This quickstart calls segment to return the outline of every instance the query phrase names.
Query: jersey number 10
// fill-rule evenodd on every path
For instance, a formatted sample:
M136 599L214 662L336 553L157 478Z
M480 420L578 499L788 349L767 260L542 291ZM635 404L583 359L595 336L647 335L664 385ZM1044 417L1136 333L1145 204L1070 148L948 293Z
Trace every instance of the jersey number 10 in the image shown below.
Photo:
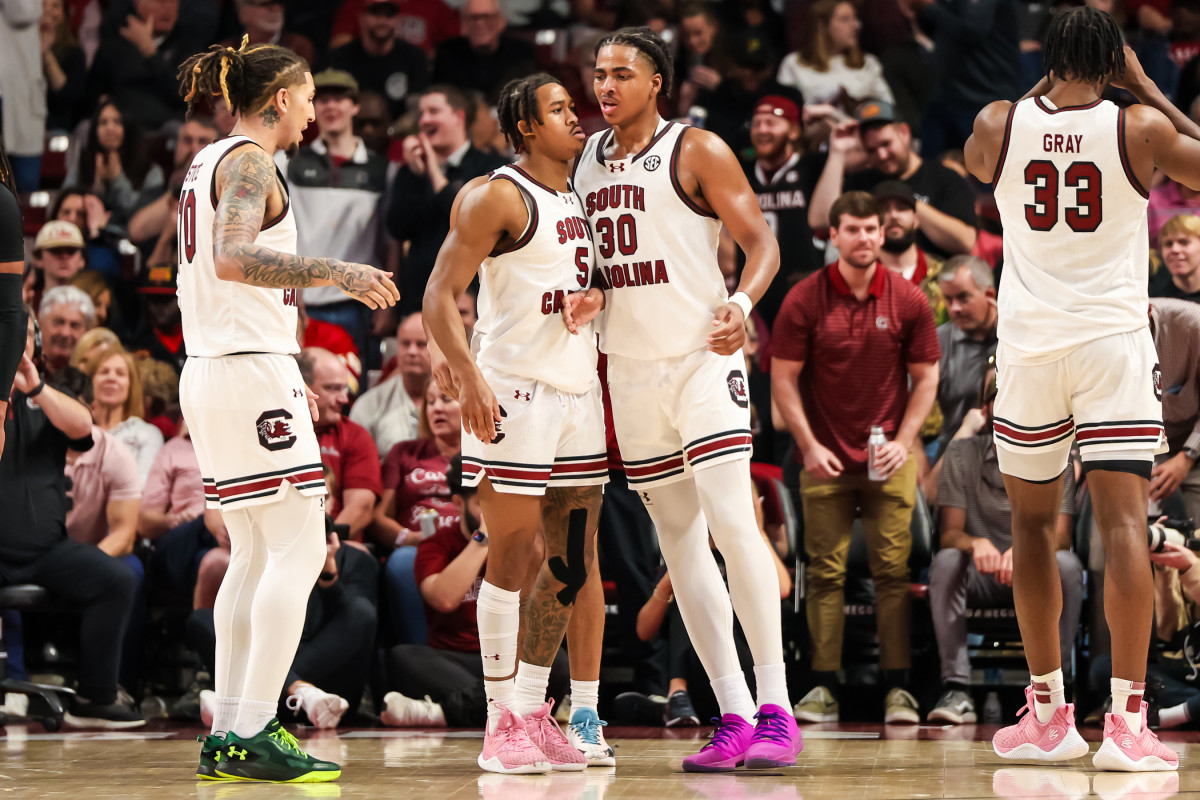
M180 200L178 208L178 244L188 264L193 261L196 251L196 202L194 190L189 189Z
M1065 222L1072 231L1079 233L1094 232L1102 222L1101 191L1101 172L1093 162L1072 162L1061 174L1061 181L1065 186L1076 190L1076 205L1065 207ZM1043 232L1051 231L1059 221L1060 172L1053 162L1043 160L1035 160L1028 163L1024 171L1025 184L1034 187L1034 203L1024 205L1026 221L1033 230Z

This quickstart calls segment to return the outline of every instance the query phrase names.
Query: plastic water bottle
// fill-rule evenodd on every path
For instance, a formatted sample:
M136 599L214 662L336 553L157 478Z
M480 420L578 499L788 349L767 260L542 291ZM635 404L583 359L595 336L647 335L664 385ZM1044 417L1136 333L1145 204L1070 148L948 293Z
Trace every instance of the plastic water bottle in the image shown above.
M997 691L991 691L987 695L983 710L983 722L986 724L1000 724L1002 716L1002 709Z
M436 527L439 514L436 509L426 508L418 512L419 525L423 539L427 539L436 532Z
M882 426L872 426L868 441L868 478L870 481L879 482L886 480L886 476L877 468L876 463L878 449L887 443Z

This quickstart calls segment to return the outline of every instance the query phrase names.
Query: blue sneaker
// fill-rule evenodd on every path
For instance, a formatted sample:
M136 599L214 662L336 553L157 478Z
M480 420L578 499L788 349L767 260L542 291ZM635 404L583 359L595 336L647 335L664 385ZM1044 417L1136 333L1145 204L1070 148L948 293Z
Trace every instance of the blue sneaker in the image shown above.
M581 708L574 711L567 729L568 742L586 757L588 766L615 766L616 762L614 751L606 742L601 728L608 724L599 718L595 711Z

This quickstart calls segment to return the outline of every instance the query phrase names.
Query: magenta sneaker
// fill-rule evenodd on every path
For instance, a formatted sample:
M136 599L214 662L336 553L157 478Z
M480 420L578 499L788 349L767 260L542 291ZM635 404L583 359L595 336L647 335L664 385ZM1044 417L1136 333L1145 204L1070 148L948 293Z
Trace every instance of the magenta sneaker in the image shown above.
M685 772L720 772L731 771L743 764L747 750L755 734L755 728L739 714L725 714L719 719L713 718L714 730L710 741L696 754L683 759L683 768Z
M1121 714L1106 713L1103 742L1093 758L1093 764L1097 769L1113 771L1132 772L1170 771L1178 769L1178 754L1160 742L1155 733L1150 730L1147 724L1147 702L1141 701L1142 730L1140 734L1133 735Z
M551 714L554 702L551 698L537 710L525 716L526 729L530 740L545 756L553 771L582 771L588 767L588 759L570 743Z
M745 753L745 767L752 770L791 766L795 765L798 754L803 748L803 739L791 711L774 704L764 704L755 716L757 721L752 740Z
M551 771L551 765L545 756L529 737L525 721L505 706L492 700L493 704L502 712L495 731L488 732L486 726L482 751L477 760L478 765L485 771L497 773L514 774L547 773Z
M1056 709L1051 719L1046 723L1039 722L1035 710L1034 689L1028 685L1025 689L1027 703L1016 715L1021 719L1017 724L1000 729L993 737L993 751L1002 758L1016 761L1035 762L1054 762L1070 760L1087 755L1089 748L1078 732L1075 724L1073 703L1063 704Z

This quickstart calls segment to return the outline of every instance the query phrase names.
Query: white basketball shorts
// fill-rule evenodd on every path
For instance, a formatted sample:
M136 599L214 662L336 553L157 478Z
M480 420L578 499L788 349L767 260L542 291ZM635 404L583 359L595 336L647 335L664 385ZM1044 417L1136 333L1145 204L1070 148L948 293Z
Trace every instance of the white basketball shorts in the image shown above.
M203 480L207 507L228 510L278 501L289 484L307 496L325 496L326 490L319 450L305 392L305 384L293 356L276 354L246 354L209 358L190 357L186 362L180 379L180 405L194 445Z
M647 360L609 355L608 380L616 434L629 485L638 490L669 483L691 476L692 470L750 457L752 445L748 387L742 350L725 357L704 349L674 358Z
M998 393L994 408L994 435L1000 469L1005 474L1036 482L1054 481L1065 469L1073 441L1077 440L1085 471L1100 469L1128 472L1149 478L1155 454L1165 447L1162 418L1161 377L1156 350L1148 328L1092 340L1053 360L1030 359L1000 342L997 352Z
M564 392L546 383L482 367L481 371L501 406L502 420L497 426L497 438L486 444L465 430L462 434L463 484L476 487L486 475L496 492L544 496L547 487L603 485L608 482L608 463L601 389L598 379L588 392L577 394Z

